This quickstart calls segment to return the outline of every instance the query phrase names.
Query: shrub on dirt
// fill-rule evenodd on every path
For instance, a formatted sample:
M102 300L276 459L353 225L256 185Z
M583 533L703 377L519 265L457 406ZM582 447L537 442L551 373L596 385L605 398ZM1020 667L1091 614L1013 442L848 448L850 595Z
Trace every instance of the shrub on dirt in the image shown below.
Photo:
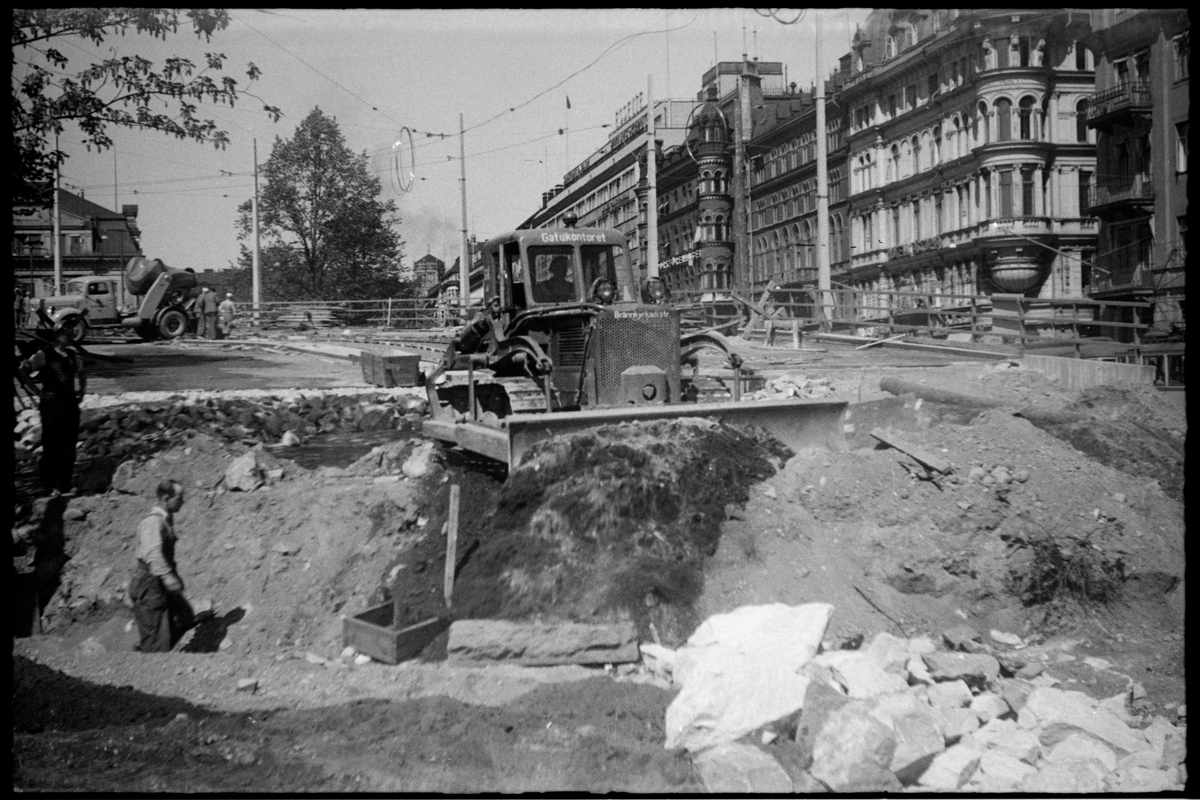
M1043 605L1066 601L1083 605L1112 603L1121 595L1125 577L1125 566L1121 558L1111 558L1092 540L1099 527L1080 532L1058 521L1052 530L1027 517L1026 525L1019 531L1006 537L1010 548L1016 551L1010 554L1011 561L1009 575L1011 591L1027 606Z

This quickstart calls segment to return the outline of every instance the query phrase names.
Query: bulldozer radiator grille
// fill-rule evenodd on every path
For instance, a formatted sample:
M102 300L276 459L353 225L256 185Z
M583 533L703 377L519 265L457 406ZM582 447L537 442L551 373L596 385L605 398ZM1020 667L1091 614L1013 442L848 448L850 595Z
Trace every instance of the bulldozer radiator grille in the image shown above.
M581 367L584 361L585 333L583 327L576 327L555 331L552 342L552 358L555 364L561 367Z
M666 373L670 396L666 402L679 402L680 366L680 333L678 315L672 311L655 305L631 310L617 309L596 319L590 351L594 366L597 402L601 405L612 405L624 403L621 393L621 375L627 368L637 366L651 366L661 369Z

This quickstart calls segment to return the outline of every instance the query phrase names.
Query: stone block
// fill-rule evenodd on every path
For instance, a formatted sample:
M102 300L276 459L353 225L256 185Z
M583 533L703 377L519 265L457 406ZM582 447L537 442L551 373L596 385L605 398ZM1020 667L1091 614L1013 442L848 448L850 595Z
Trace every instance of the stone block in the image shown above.
M794 785L785 769L772 757L761 749L752 745L733 742L717 745L702 751L693 758L696 768L707 791L713 793L742 795L756 793L779 794L791 793Z
M972 627L965 625L959 625L944 631L942 637L946 646L952 650L965 650L968 643L982 641L982 637L980 633Z
M1008 713L1010 709L1006 701L995 693L986 692L972 698L969 706L971 710L975 712L982 726L992 720Z
M979 769L980 775L975 778L980 782L982 791L990 793L1005 793L1014 791L1025 779L1038 771L1034 767L1006 753L998 751L985 751L981 757Z
M942 708L935 710L941 724L946 744L951 745L957 743L963 737L979 729L979 721L975 713L968 708Z
M1118 717L1098 707L1098 702L1082 693L1040 686L1031 693L1018 715L1018 725L1027 730L1037 730L1040 743L1046 746L1054 745L1076 732L1086 733L1103 742L1121 757L1152 747L1143 733L1131 729Z
M890 692L904 691L907 687L907 681L897 674L886 672L878 662L866 654L859 651L835 651L819 655L813 662L830 667L833 677L846 691L848 696L853 699L863 699Z
M1035 733L1022 729L1013 721L1006 719L995 719L970 735L971 739L978 747L1003 753L1029 764L1036 764L1041 757L1043 749Z
M833 713L850 702L849 698L838 688L831 683L832 679L825 679L815 674L807 687L795 735L795 739L800 746L801 754L801 766L806 769L810 767L814 748L822 731Z
M964 681L959 680L954 681L935 683L928 687L928 695L930 704L935 707L944 709L968 707L973 700L973 696L970 689Z
M1007 702L1011 710L1018 713L1024 705L1029 695L1037 686L1027 680L1004 678L998 678L992 685L992 689Z
M1146 750L1126 756L1118 760L1115 772L1119 774L1134 768L1140 768L1154 770L1162 770L1164 766L1160 753L1153 750Z
M972 685L981 686L988 684L998 676L1000 667L999 662L992 656L980 653L938 652L923 655L924 661L934 679L940 681L963 680Z
M1094 759L1098 761L1111 771L1117 769L1117 756L1112 750L1102 743L1088 735L1080 733L1073 733L1047 750L1043 758L1048 762L1059 763L1081 759Z
M1118 776L1111 786L1112 791L1126 793L1149 794L1176 790L1180 789L1177 770L1171 769L1152 769L1144 767L1133 767Z
M926 771L933 759L945 749L944 733L935 712L927 706L921 711L894 716L891 726L896 740L895 751L889 768L903 785L913 784Z
M224 477L226 490L251 492L264 484L263 471L258 462L256 453L252 451L244 454L233 460L227 468Z
M1047 764L1035 773L1024 778L1020 784L1019 792L1043 795L1080 793L1074 772L1066 766L1061 764Z
M956 791L970 780L978 768L983 754L977 750L959 745L956 745L935 756L928 767L920 777L918 782L920 786L931 790Z
M905 668L910 681L926 685L934 684L935 682L924 663L923 659L918 656L912 656L906 661Z
M870 767L875 767L876 778L879 769L890 773L890 766L896 747L895 735L890 728L871 715L864 703L851 701L829 714L816 739L812 752L811 774L836 792L856 790Z
M1141 732L1151 748L1160 758L1164 767L1172 767L1184 762L1186 758L1186 728L1180 728L1173 725L1166 719L1162 717L1154 717L1149 725Z
M639 658L637 633L633 623L590 624L567 622L549 623L517 622L502 620L458 620L451 624L447 649L448 660L457 662L502 660L526 665L595 664L636 662Z
M910 656L909 641L897 637L886 632L880 632L875 635L868 644L859 651L883 669L894 669L904 665Z

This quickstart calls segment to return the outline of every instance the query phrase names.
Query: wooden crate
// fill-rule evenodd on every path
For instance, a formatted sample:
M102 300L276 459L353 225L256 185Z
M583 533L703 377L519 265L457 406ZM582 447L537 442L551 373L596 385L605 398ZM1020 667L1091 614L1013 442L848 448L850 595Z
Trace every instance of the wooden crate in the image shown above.
M419 372L420 360L417 354L395 349L391 349L383 352L363 351L361 358L364 381L372 385L388 388L415 386L419 384Z
M431 618L402 629L392 628L394 605L389 602L343 620L343 643L381 663L394 664L416 657L436 637L449 628L452 620L449 616Z

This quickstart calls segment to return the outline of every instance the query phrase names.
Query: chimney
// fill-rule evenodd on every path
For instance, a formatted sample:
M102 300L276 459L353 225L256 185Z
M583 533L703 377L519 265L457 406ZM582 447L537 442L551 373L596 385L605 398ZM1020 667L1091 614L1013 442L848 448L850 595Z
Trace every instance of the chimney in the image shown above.
M121 214L127 218L136 219L139 211L139 206L135 204L127 204L122 206Z

